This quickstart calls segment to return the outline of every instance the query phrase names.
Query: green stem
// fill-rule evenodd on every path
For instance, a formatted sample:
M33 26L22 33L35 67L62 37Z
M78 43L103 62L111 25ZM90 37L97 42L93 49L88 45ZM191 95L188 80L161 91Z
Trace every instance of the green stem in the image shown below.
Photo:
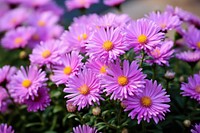
M157 71L156 72L157 65L155 64L154 63L152 69L153 67L153 74L152 79L155 80L156 79Z
M145 54L143 49L141 55L142 53L142 56L139 66L142 67L143 62Z
M147 132L146 129L146 125L145 121L142 121L142 133L146 133Z
M168 92L169 88L169 81L170 80L166 79L166 89Z
M104 118L99 117L99 119L103 120L104 123L109 127L116 130L118 129L116 126L112 125L105 120Z

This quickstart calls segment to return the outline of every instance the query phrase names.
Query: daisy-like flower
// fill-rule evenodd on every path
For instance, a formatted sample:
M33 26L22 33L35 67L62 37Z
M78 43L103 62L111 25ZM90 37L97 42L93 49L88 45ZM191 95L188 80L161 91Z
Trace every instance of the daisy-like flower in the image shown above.
M0 1L0 17L1 17L9 11L9 5L3 1Z
M13 127L6 124L2 123L1 125L0 123L0 133L14 133L14 130L11 128Z
M2 39L1 44L4 48L9 49L24 48L28 43L28 42L33 34L34 33L34 29L30 27L17 27L19 28L8 31Z
M197 100L200 104L200 73L198 74L194 74L194 75L189 77L188 79L188 83L182 83L181 88L180 88L183 92L180 93L184 96L189 96L191 98Z
M200 124L195 124L194 128L192 130L191 128L191 133L199 133L200 131Z
M70 11L75 9L79 9L86 8L86 9L90 7L91 5L99 2L99 0L66 0L65 3L66 6L69 12Z
M126 0L104 0L104 4L108 6L117 6L124 2Z
M152 12L150 13L148 14L150 15L146 15L147 18L155 22L162 30L163 31L175 29L177 27L181 25L181 22L178 16L172 15L171 13L167 12L162 12L164 13L158 12Z
M174 50L172 50L173 45L173 41L165 41L164 43L159 46L155 47L155 48L148 52L148 55L152 58L146 61L151 64L155 63L162 66L162 65L166 65L169 66L169 62L168 62L174 52Z
M57 85L65 83L67 83L69 77L71 77L77 74L77 73L80 69L82 65L81 61L83 58L80 54L79 56L79 52L75 51L71 51L73 52L64 55L60 57L60 59L61 65L54 65L53 68L53 73L54 73L51 79L53 79L51 80L57 84Z
M97 133L97 129L95 128L93 128L87 125L80 125L76 127L73 127L73 133Z
M50 2L52 0L41 0L43 1L39 0L35 0L31 1L23 0L22 3L23 4L27 5L28 6L36 7L44 5Z
M169 112L169 109L170 105L168 104L170 101L169 95L166 95L166 92L159 83L159 86L155 80L154 82L151 80L146 80L146 85L143 91L143 92L136 96L130 96L122 102L126 105L125 111L131 111L129 114L132 120L133 119L137 116L138 121L138 125L140 123L142 119L148 122L150 122L150 120L152 117L156 124L159 120L163 120L166 112Z
M38 89L43 86L46 85L45 81L47 81L47 78L45 78L46 74L40 69L39 69L35 66L30 66L27 68L25 68L21 66L20 70L17 71L16 75L15 75L12 77L8 87L12 97L18 102L22 102L26 99L30 98L31 97L34 101L34 97L37 96L38 96Z
M42 87L38 89L38 96L36 96L35 95L34 100L30 98L24 101L24 102L27 106L27 110L30 112L37 112L38 110L42 111L46 109L50 104L51 101L50 96L48 93L49 89L46 88L46 87Z
M65 97L66 98L68 98L67 102L73 102L71 103L75 106L76 105L78 106L78 110L80 110L87 106L92 105L95 103L100 104L100 102L99 101L104 99L99 95L102 93L100 84L100 80L99 79L96 75L96 73L94 73L90 70L85 69L81 72L79 72L78 76L74 76L70 78L69 78L67 86L69 86L63 90L65 91L63 92L68 93Z
M6 91L3 87L0 86L0 109L1 111L3 101L9 97Z
M122 36L121 29L119 28L115 28L115 30L112 26L111 28L101 28L95 32L91 38L91 39L86 46L86 50L88 51L88 55L93 59L99 58L103 59L107 61L109 60L110 61L117 59L118 56L126 52L124 51L127 50L129 45L127 44L122 44Z
M176 58L177 58L186 62L190 62L188 63L192 62L190 63L195 62L193 63L200 61L200 51L187 51L183 52L176 54Z
M121 69L119 60L115 63L117 64L111 63L109 66L109 68L106 75L102 78L102 87L107 88L103 90L103 91L107 93L107 95L113 94L111 95L111 99L115 99L114 100L118 99L122 100L128 97L129 96L133 96L142 92L142 88L144 88L146 74L145 76L141 71L143 69L138 69L139 66L138 65L136 62L132 62L129 66L129 62L126 60L124 60L123 65L123 69Z
M98 59L89 59L89 60L86 65L86 67L90 69L94 72L100 76L102 76L106 74L107 74L108 65L107 64L105 61Z
M145 19L143 19L143 18L136 21L131 22L126 28L125 31L125 38L124 44L130 44L132 48L133 47L135 51L143 50L147 51L148 50L152 50L155 46L159 44L164 37L164 34L160 32L161 30L161 28L156 25L153 21Z
M32 54L30 56L30 60L32 64L36 64L41 66L44 65L50 64L54 64L59 62L59 42L55 40L48 40L50 41L42 42L34 48Z
M6 65L1 68L0 69L0 75L1 75L0 79L0 83L7 82L9 82L11 78L15 73L17 71L16 67L12 67L8 65Z
M194 27L195 26L190 26L187 31L183 37L185 41L189 48L194 48L192 49L200 50L200 30Z

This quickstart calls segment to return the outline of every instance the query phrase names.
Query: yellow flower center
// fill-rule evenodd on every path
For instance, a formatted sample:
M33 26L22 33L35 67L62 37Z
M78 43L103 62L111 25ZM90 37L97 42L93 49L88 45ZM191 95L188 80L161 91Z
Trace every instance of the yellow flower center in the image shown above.
M198 42L197 45L198 48L200 48L200 42Z
M100 73L104 74L105 72L106 74L106 69L107 67L108 66L104 65L100 68Z
M78 89L80 93L80 94L87 95L89 93L90 89L86 84L83 85Z
M108 40L109 41L105 41L103 45L103 47L106 51L110 51L113 47L113 43L112 42Z
M88 37L89 36L85 33L82 34L78 36L78 41L86 40Z
M21 37L17 37L17 39L16 37L14 41L16 45L18 45L22 43L23 43L23 38Z
M199 93L200 93L200 85L198 85L195 89L196 92Z
M128 84L128 78L125 76L119 76L118 79L118 84L122 86L124 86Z
M138 37L138 42L141 43L146 43L147 41L147 36L143 34Z
M24 81L23 79L22 86L26 88L30 87L32 83L29 79L25 79Z
M64 74L69 75L72 73L72 68L70 66L66 66L63 70Z
M163 29L166 28L167 25L166 24L162 24L159 26Z
M155 48L151 53L152 55L157 57L158 56L160 55L160 49L159 48Z
M145 96L141 98L141 104L145 107L150 107L152 105L152 101L150 97L146 96Z
M46 25L45 21L41 20L39 21L38 21L37 25L41 27L44 27Z
M48 50L44 50L42 53L42 57L44 58L48 58L51 54L52 53Z
M38 34L34 34L32 37L33 40L38 41L40 38Z

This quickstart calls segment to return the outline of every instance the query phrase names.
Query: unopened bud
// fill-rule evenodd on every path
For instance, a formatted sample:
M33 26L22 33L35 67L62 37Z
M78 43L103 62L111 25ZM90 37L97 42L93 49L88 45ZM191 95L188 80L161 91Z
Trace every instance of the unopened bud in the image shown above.
M72 103L68 102L70 103L67 103L66 108L67 106L67 111L72 113L73 112L77 111L76 110L76 105L75 107Z
M27 56L27 55L26 51L21 51L19 54L19 58L22 59L26 58Z
M170 79L170 80L174 78L175 76L175 72L169 71L167 71L164 76L166 79Z
M122 108L126 108L126 106L122 101L120 104Z
M191 121L186 119L186 120L183 121L184 126L189 127L190 127L191 123Z
M185 79L184 76L180 76L179 81L180 82L184 82Z
M94 116L96 116L100 114L101 113L101 109L98 107L96 107L92 109L92 112Z
M121 133L128 133L128 129L124 128L123 128Z

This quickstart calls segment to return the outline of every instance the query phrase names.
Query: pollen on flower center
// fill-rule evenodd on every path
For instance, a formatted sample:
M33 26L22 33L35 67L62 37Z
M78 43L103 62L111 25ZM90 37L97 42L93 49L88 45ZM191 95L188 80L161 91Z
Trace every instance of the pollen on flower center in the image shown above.
M198 42L197 45L198 48L200 48L200 42Z
M105 41L103 44L103 48L107 51L110 51L113 47L113 43L112 42L108 40L109 41Z
M108 66L104 65L100 68L100 73L106 73L106 69L107 67Z
M44 50L42 53L42 57L44 58L48 58L51 54L52 53L48 50Z
M87 95L89 93L90 89L86 84L83 85L78 89L80 93L80 94Z
M29 79L25 79L24 81L23 79L22 86L26 88L30 87L32 83Z
M157 57L158 56L160 55L160 50L161 49L158 48L154 49L151 53L152 55Z
M147 36L143 34L138 37L138 42L141 43L146 43L147 41Z
M88 37L89 36L85 33L82 34L78 36L78 41L86 40Z
M119 76L118 79L118 84L122 86L124 86L128 84L128 78L125 76Z
M33 40L38 41L40 38L38 34L34 34L32 37Z
M198 85L197 87L196 85L195 91L198 93L200 93L200 85Z
M38 26L42 27L46 25L47 24L43 21L42 20L38 21L37 25L38 23Z
M152 101L150 97L146 96L145 96L141 98L141 104L145 107L150 107L152 105Z
M166 24L162 24L160 25L162 29L166 28L167 25Z
M64 74L68 75L72 73L72 68L70 66L66 66L63 70Z
M23 38L21 37L16 37L18 38L15 38L14 42L16 42L14 43L18 45L21 44L23 42Z

